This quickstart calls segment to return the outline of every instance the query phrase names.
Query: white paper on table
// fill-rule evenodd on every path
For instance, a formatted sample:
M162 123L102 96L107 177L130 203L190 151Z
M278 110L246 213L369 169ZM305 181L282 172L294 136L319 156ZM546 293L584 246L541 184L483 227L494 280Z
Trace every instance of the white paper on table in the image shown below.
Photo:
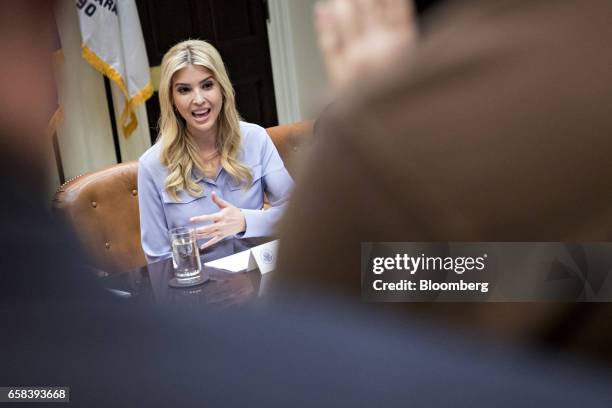
M278 240L275 240L232 255L205 263L205 266L209 266L234 272L239 272L250 271L258 268L262 274L264 274L274 270L276 262L278 246Z
M270 242L251 248L251 258L250 262L254 262L259 269L262 275L275 269L278 247L278 239Z
M227 270L233 272L241 272L249 270L248 268L250 259L250 249L221 258L205 263L205 267L206 266Z

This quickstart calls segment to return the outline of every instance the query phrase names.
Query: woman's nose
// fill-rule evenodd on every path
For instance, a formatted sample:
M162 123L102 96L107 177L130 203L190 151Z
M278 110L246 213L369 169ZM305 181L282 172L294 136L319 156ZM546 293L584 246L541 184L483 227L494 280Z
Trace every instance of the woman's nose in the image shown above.
M196 89L194 94L194 98L193 102L196 104L201 104L204 102L204 98L203 91L199 89Z

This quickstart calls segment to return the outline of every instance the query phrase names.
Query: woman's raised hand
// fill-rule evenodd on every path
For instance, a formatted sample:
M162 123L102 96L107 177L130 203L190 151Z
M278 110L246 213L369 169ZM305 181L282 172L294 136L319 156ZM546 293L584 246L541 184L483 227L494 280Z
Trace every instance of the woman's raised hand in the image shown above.
M212 221L212 224L197 228L196 233L198 239L211 238L199 248L204 249L216 243L229 236L245 231L246 227L246 223L244 215L240 209L232 205L221 198L214 192L212 192L212 200L221 210L213 214L191 217L190 222L207 222Z

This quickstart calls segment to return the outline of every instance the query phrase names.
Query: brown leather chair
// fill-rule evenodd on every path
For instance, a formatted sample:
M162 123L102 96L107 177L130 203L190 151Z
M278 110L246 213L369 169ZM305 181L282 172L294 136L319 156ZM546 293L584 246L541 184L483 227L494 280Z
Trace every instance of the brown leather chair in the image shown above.
M140 242L140 232L137 184L137 161L116 165L100 171L85 174L68 181L61 186L56 193L53 202L54 211L64 218L73 227L85 248L89 253L96 269L109 273L116 273L144 265L146 262ZM312 121L272 127L267 129L290 173L294 172L294 161L292 157L305 140L309 138L312 131Z
M297 165L294 155L298 150L300 146L303 146L305 141L309 139L312 134L314 121L303 121L290 124L271 127L266 129L277 149L287 169L291 175L295 177L295 173L298 166Z

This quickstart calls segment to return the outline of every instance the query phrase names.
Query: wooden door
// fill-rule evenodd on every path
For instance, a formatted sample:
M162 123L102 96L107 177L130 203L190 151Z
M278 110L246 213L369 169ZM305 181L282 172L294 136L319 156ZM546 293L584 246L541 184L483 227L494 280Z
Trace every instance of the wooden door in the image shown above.
M236 99L239 113L247 121L256 123L264 127L278 125L266 24L267 14L267 3L263 0L136 0L149 60L151 67L159 66L164 53L177 42L190 38L206 40L217 48L223 59L236 92ZM159 105L157 91L147 102L147 112L153 142L157 136L157 123L159 116Z

